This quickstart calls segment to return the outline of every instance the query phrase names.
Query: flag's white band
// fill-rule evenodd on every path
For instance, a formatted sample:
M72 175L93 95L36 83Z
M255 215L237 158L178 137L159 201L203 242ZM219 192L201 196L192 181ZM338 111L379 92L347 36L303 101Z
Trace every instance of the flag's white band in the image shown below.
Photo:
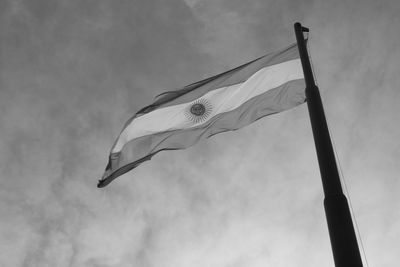
M121 151L122 147L129 141L142 136L149 135L159 132L180 129L185 129L197 126L206 122L217 114L229 111L238 107L250 99L279 86L289 81L303 78L303 76L300 59L295 59L261 69L244 82L242 83L220 88L209 92L199 98L205 100L210 103L213 108L206 120L196 123L188 119L185 113L192 103L196 102L196 100L190 102L158 109L134 119L121 133L112 151L113 153Z

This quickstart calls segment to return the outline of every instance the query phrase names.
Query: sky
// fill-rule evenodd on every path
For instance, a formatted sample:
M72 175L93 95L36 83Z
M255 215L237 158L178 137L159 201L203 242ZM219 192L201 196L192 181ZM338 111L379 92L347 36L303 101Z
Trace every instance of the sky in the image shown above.
M262 119L241 130L217 135L187 150L159 153L150 161L117 179L104 189L97 189L97 182L103 173L111 146L124 124L136 111L153 101L155 96L227 70L295 42L293 24L297 21L310 28L309 47L314 69L344 180L366 256L365 266L397 267L400 233L400 144L398 138L400 134L400 68L399 1L355 0L351 1L225 0L69 0L0 0L0 234L0 265L4 266L185 267L334 266L323 206L323 193L306 105Z

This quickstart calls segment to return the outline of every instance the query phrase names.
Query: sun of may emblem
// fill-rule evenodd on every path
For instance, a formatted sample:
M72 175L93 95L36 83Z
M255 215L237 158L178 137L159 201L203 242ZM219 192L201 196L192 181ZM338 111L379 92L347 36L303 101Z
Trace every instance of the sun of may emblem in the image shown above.
M204 121L208 118L211 113L212 109L212 106L210 102L205 99L198 99L189 105L185 112L186 117L192 122L196 124Z

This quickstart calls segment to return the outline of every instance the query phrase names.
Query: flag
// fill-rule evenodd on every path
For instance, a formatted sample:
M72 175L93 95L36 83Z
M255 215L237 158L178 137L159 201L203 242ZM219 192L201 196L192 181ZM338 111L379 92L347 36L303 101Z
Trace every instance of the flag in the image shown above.
M268 54L231 70L186 86L179 90L164 93L158 96L154 103L141 109L126 123L111 150L107 167L102 177L99 181L98 187L103 187L119 176L138 166L143 162L149 160L157 153L164 150L176 150L188 148L201 140L222 132L235 130L245 126L263 117L292 108L305 102L305 83L298 51L297 44L293 44L276 52Z

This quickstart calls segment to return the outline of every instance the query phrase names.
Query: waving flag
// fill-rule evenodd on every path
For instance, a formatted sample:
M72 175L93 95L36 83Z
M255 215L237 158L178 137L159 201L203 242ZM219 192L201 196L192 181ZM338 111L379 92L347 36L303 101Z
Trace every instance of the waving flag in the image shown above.
M112 147L105 172L97 187L104 187L114 179L134 168L162 150L173 150L184 149L193 145L201 140L222 132L235 130L245 126L265 116L286 110L305 102L305 84L297 46L294 44L280 51L266 55L236 68L201 81L186 86L180 90L165 93L159 96L155 102L137 112L126 124Z

